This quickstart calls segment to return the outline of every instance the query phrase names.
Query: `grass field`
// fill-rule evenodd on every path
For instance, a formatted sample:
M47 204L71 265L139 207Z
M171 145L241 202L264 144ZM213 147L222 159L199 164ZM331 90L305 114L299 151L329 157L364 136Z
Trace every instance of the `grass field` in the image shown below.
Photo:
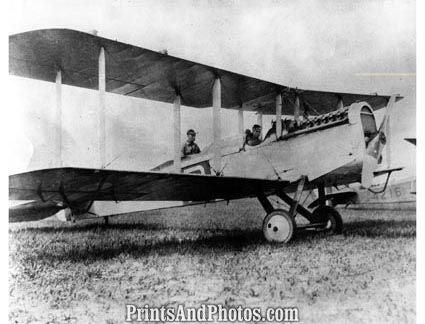
M74 224L62 223L49 219L37 223L11 224L9 229L10 249L10 302L9 317L11 323L124 323L125 303L155 306L184 304L188 306L198 306L204 303L234 306L298 306L302 323L415 323L415 274L416 260L415 249L416 223L414 211L365 211L341 210L345 224L343 235L310 234L300 233L289 245L272 245L264 242L260 228L264 212L255 200L243 200L228 204L222 203L163 211L155 211L114 218L108 228L93 220Z

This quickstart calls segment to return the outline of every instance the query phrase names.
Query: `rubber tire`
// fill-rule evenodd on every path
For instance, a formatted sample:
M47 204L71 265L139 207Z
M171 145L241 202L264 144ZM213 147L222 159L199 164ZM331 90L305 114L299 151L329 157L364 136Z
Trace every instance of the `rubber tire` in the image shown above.
M340 214L334 207L328 206L319 206L313 211L312 216L314 220L313 222L315 223L326 222L330 221L331 222L331 226L328 230L330 233L341 234L343 229L343 223L342 218ZM326 228L323 229L326 230Z
M285 210L277 209L270 213L264 218L262 226L263 234L265 238L268 242L275 243L288 243L294 236L296 228L296 224L294 218ZM288 226L289 234L282 238L276 238L276 236L270 235L270 229L273 224L269 224L270 220L277 216L282 216L281 221L286 221Z

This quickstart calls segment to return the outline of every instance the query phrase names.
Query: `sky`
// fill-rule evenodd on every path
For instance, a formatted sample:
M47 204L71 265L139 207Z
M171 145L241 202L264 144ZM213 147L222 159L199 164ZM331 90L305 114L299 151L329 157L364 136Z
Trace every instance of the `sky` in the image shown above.
M392 163L406 167L405 174L413 174L415 167L415 147L403 141L403 137L416 137L416 86L415 82L416 58L415 1L407 1L202 1L21 1L10 1L9 14L15 18L9 24L9 34L44 28L66 28L89 32L96 31L100 36L158 51L166 49L171 55L293 87L318 90L388 94L398 93L405 97L392 111L391 140ZM111 169L144 170L173 157L172 105L140 99L107 94L107 160ZM10 137L9 174L51 166L55 153L51 135L57 126L55 119L55 85L51 83L9 76L9 103L13 106L10 122L14 127ZM67 166L97 167L97 92L63 85L63 162ZM212 140L211 109L182 108L182 129L193 128L198 130L198 142L202 149ZM223 137L237 135L237 112L222 109ZM244 125L247 129L257 120L254 114L247 112ZM265 129L270 124L270 118L264 118Z

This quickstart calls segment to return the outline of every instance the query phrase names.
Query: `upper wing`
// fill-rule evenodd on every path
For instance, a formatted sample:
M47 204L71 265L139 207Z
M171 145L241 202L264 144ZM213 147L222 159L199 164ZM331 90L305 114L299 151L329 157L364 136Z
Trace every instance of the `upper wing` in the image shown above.
M282 181L226 177L186 174L173 174L153 172L136 172L75 168L58 168L33 171L9 176L9 200L34 200L64 202L66 204L78 204L95 200L100 201L110 200L121 201L139 200L162 201L208 201L214 199L235 199L255 196L259 193L270 194L278 188L286 186L288 182Z
M285 93L281 112L288 115L293 114L293 103L297 94L302 98L303 104L315 108L308 111L310 115L322 114L335 110L338 100L342 99L345 107L357 101L368 101L375 110L385 106L390 96L326 92L297 89L247 76L175 57L112 40L73 30L61 29L45 29L16 34L9 37L9 73L19 76L54 82L58 68L62 71L62 80L64 84L92 89L98 89L98 60L100 47L104 47L106 55L106 91L158 101L172 103L175 98L176 91L180 92L183 105L200 108L212 106L211 90L216 76L221 78L222 108L239 109L243 103L245 110L256 110L268 114L275 114L275 98L277 91Z

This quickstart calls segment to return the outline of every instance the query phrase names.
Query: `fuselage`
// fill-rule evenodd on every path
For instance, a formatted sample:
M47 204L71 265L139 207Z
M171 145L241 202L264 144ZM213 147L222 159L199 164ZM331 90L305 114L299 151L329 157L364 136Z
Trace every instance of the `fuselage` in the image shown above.
M343 185L361 181L363 158L366 153L367 143L377 130L372 109L366 104L343 109L325 115L319 116L296 129L284 133L278 140L272 129L261 144L254 146L245 146L245 150L241 150L243 142L242 138L237 141L221 141L220 146L220 165L216 168L215 161L215 152L209 147L199 154L191 155L182 159L182 173L213 174L218 173L223 176L232 176L295 182L303 176L307 177L309 183L313 187L320 183L330 186ZM167 172L174 172L174 166L171 160L153 169L154 171ZM296 186L289 186L287 190L292 191Z

